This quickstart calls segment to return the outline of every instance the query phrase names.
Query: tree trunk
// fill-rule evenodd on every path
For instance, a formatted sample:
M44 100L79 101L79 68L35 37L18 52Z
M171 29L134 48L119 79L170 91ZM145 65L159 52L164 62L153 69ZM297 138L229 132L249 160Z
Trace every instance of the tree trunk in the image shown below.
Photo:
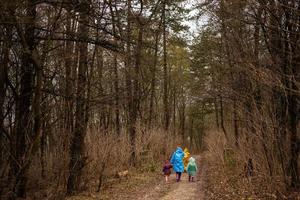
M289 47L289 57L290 63L287 70L287 77L291 77L288 81L288 90L287 94L288 104L289 126L290 136L290 144L291 158L290 162L291 180L291 188L296 189L300 189L299 165L298 167L299 147L298 128L300 116L299 111L300 111L299 100L300 102L299 93L299 88L298 84L300 80L300 76L299 63L300 59L299 52L299 30L298 26L300 21L299 16L299 11L300 9L295 0L294 3L290 4L287 2L283 3L287 6L293 6L285 12L286 20L286 26L289 33L285 33L288 35Z
M119 78L118 65L117 54L113 54L113 62L114 82L115 100L115 128L117 135L120 135L121 128L120 127L120 105L119 88ZM112 18L112 22L113 34L117 35L116 29L114 13L113 12L111 2L110 3L110 10Z
M176 103L177 105L176 98L176 87L174 84L173 91L173 133L174 137L176 133Z
M18 198L26 198L26 189L27 177L26 173L29 166L27 161L26 154L27 146L26 137L32 137L31 128L30 122L31 114L30 108L33 95L33 84L35 64L32 57L35 46L35 23L36 13L35 0L28 0L27 2L26 15L28 18L25 25L25 31L24 35L19 35L20 38L24 37L23 43L24 47L23 54L21 60L21 72L20 89L20 93L19 98L17 103L16 122L16 134L14 140L15 142L14 147L14 151L11 160L11 165L13 172L14 178L14 182L13 189L14 195L13 199ZM23 34L21 31L19 34Z
M185 135L185 112L186 106L184 101L180 107L180 115L179 113L180 119L180 134L182 138L183 143L185 144L185 138L186 140Z
M131 50L131 25L132 21L131 6L131 0L127 0L127 25L126 32L127 30L126 37L126 52L125 71L126 81L127 101L127 126L128 132L130 136L131 150L130 160L130 164L134 166L135 164L135 130L136 132L134 121L134 110L133 89L132 91L133 86L132 83L133 79L132 75L133 71L132 69Z
M217 102L217 98L218 97L214 98L214 103L215 111L216 125L218 129L220 128L219 119L219 107Z
M136 126L138 110L139 102L140 90L139 85L141 61L141 57L143 42L143 25L139 24L140 28L139 26L138 38L135 56L135 66L134 70L133 87L133 97L132 110L130 113L130 131L131 153L131 163L134 167L136 163L135 159L136 155L135 139L136 141Z
M46 125L46 119L44 119L42 125L42 129L40 141L40 155L41 171L41 176L44 180L46 177L46 173L45 169L46 165L46 156L45 158L46 150L46 136L47 138L46 130L48 127Z
M167 35L166 31L167 27L166 22L166 12L167 0L164 0L163 3L162 17L163 23L163 96L164 114L164 127L166 131L168 131L170 122L170 117L168 99L168 87L169 81L168 76L167 57Z
M191 115L189 121L190 121L189 125L189 129L190 143L190 148L191 148L195 145L193 144L195 139L193 128L194 130L194 120L192 116Z
M154 58L154 62L151 69L151 82L150 97L150 101L149 118L149 127L153 126L152 125L154 114L154 100L155 96L156 78L156 72L158 57L158 47L159 37L159 33L156 33L155 38L155 47Z
M233 117L234 127L235 143L236 147L240 146L239 145L239 136L238 123L238 119L237 108L236 101L234 98L233 102L234 100L233 105Z
M299 155L298 146L298 140L299 140L297 136L298 132L299 113L299 98L295 92L293 91L298 91L298 89L296 85L296 80L291 80L290 83L290 89L288 92L288 105L289 121L290 141L290 146L291 158L290 162L291 182L291 187L296 189L300 187L299 171L298 166L298 159ZM293 67L299 67L298 63L294 63ZM295 70L290 70L293 72L293 76L296 77L295 74L296 74Z
M296 117L294 113L290 113L290 117L291 117L290 121L291 125L291 131L290 129L291 134L290 138L291 144L290 143L291 155L290 167L291 175L291 187L296 189L299 188L300 184L299 174L298 165L298 158L299 156L297 132L297 126L295 118ZM295 110L294 107L293 110Z
M36 66L36 78L35 93L33 105L34 115L34 130L35 138L38 139L39 139L42 134L42 125L43 121L41 111L41 102L42 96L41 92L42 88L42 82L43 82L42 78L42 74L43 72L41 66ZM45 176L44 172L43 174L44 167L42 164L42 175L43 179ZM37 141L39 140L35 141L33 142L39 142ZM45 143L44 145L43 143L43 149L44 147ZM44 134L43 135L44 137Z
M115 98L115 126L116 132L119 136L120 134L120 105L119 100L120 102L119 91L119 81L118 68L117 57L115 54L113 59L114 73L114 80Z
M224 112L223 103L223 99L221 95L220 97L220 121L221 127L225 136L226 140L228 140L228 137L224 121Z
M65 97L66 95L65 102L65 107L64 126L65 128L64 133L65 131L64 145L68 145L69 144L72 131L73 127L73 80L74 78L72 72L72 68L76 68L76 66L72 65L75 63L72 61L73 57L73 42L67 41L65 43ZM66 39L70 38L73 30L72 29L72 20L70 11L68 11L68 17L66 27Z
M81 179L82 170L85 165L86 158L84 154L85 153L85 149L84 141L86 133L86 117L87 113L86 108L87 103L86 100L87 73L88 63L88 44L83 42L78 42L79 52L79 61L78 76L77 85L76 106L75 121L75 125L73 133L73 137L71 141L70 153L69 174L67 186L67 194L70 195L79 190ZM85 2L80 4L80 17L78 31L81 38L87 38L88 34L88 28L87 24L89 23L88 13L89 9L89 3Z
M2 168L2 164L4 164L4 159L3 161L4 156L3 145L4 145L3 140L4 138L2 133L6 132L4 125L4 118L5 120L4 113L4 105L6 96L6 92L8 73L8 68L10 60L9 56L11 47L12 29L11 25L7 25L5 29L5 34L3 38L5 42L4 42L3 46L1 46L3 49L3 55L0 55L1 56L0 69L0 116L0 164L0 171Z

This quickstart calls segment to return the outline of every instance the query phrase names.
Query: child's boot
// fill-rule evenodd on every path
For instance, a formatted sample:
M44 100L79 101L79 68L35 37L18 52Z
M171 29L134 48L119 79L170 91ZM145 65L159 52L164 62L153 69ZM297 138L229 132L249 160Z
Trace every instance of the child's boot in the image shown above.
M181 177L181 173L179 173L178 181L180 181Z

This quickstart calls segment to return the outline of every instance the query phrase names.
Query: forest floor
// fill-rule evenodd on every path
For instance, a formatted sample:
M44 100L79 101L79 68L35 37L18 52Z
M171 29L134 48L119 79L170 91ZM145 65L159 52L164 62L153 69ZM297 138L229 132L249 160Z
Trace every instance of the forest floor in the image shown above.
M161 173L141 173L131 174L128 179L122 180L118 183L114 183L107 187L100 193L87 192L78 196L72 197L67 200L90 200L94 199L99 200L115 200L119 199L126 200L131 200L133 199L142 200L204 200L205 166L202 165L201 156L195 156L197 160L199 168L200 169L195 182L188 182L188 177L187 173L183 173L181 182L176 182L174 173L172 174L168 183L165 182L164 177Z

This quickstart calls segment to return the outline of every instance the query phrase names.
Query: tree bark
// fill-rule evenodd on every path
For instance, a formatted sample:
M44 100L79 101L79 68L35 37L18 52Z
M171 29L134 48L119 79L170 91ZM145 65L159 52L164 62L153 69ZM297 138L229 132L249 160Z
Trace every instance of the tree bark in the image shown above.
M131 152L132 152L131 157L131 163L134 167L136 163L136 146L135 142L136 138L136 126L138 114L140 95L140 89L139 85L141 61L141 56L143 45L143 25L139 23L139 28L137 46L136 48L135 59L134 75L133 82L133 99L132 110L130 116L130 122L131 120L130 127L130 132Z
M217 101L218 101L216 96L214 99L215 114L216 121L216 125L218 129L220 128L219 117L219 107Z
M27 20L25 26L25 31L24 36L20 29L19 32L19 38L24 38L23 43L23 54L21 60L21 72L20 89L20 93L19 98L17 103L16 124L16 134L14 140L14 149L11 160L11 165L13 172L14 179L13 189L14 195L11 199L20 198L26 198L26 194L27 172L29 166L27 160L26 153L27 147L26 137L32 137L31 128L30 124L31 112L30 108L32 104L33 90L34 69L36 68L35 63L33 59L33 52L35 48L35 27L36 11L35 0L28 0L26 6L26 12Z
M3 161L4 155L4 150L3 152L4 146L3 148L4 142L4 134L2 133L6 132L4 125L5 116L3 115L5 114L4 109L4 104L5 102L8 77L8 69L10 60L9 56L11 47L12 29L11 25L6 25L5 31L5 35L3 36L4 42L3 46L0 46L3 48L3 52L1 56L0 69L0 120L0 169L1 171L2 167L3 163L4 165L4 159Z
M168 96L168 88L169 82L168 75L167 56L167 35L166 31L167 27L166 22L166 12L167 0L164 0L163 3L162 17L163 25L163 96L164 114L164 127L166 131L168 131L170 122L170 118Z
M65 97L66 95L65 102L65 115L64 122L66 138L63 140L65 140L65 144L63 145L68 145L70 141L71 134L73 129L73 119L74 121L73 112L73 86L74 86L73 82L74 76L73 78L72 68L76 68L76 66L74 66L73 57L73 42L69 41L66 41L65 44ZM73 32L72 27L72 19L70 11L66 11L69 13L67 14L68 18L66 24L66 39L68 39L72 33Z
M298 103L298 99L295 94L290 94L288 98L289 100L289 107L290 127L290 144L291 158L290 162L291 180L291 187L297 189L295 188L299 188L300 184L299 174L298 165L298 158L299 154L298 147L298 139L297 135L298 125L298 110L299 108ZM293 89L297 89L294 83L291 83Z
M42 89L42 82L43 82L42 78L42 74L43 72L41 66L35 66L36 72L36 78L35 93L33 105L34 115L34 130L35 138L39 139L42 134L42 123L43 121L41 111L41 107L42 101L41 103L42 95L41 91ZM42 175L43 179L45 176L45 175L43 172ZM43 164L42 167L42 173L44 169L44 168ZM35 141L33 142L37 142L39 141ZM44 143L43 145L45 145ZM44 146L43 147L44 149ZM43 160L44 162L44 159Z
M127 18L126 39L126 55L125 68L127 99L127 128L130 138L131 147L130 164L134 166L135 164L135 156L136 158L135 151L135 135L136 131L134 121L134 112L133 87L132 83L133 79L132 75L133 71L132 69L131 48L131 31L132 15L131 10L132 4L131 6L132 1L128 0L127 3Z
M156 72L158 57L158 47L159 37L159 33L156 33L155 38L155 44L154 61L151 70L151 82L150 97L150 101L149 118L149 127L152 127L152 125L154 114L154 100L155 96L156 78Z
M117 135L120 135L121 128L120 125L120 105L119 86L119 78L118 65L117 54L114 54L113 57L113 63L114 81L115 100L115 128ZM112 19L112 23L113 33L115 36L117 33L115 24L116 22L112 7L111 2L110 3L110 11Z
M289 57L290 63L287 67L287 77L291 77L289 79L287 88L288 90L287 94L288 104L289 125L290 137L290 144L291 158L290 162L291 180L291 188L296 189L300 188L300 182L298 160L299 155L298 144L299 139L298 136L298 128L300 116L299 111L300 111L299 100L300 100L299 93L299 88L297 85L300 80L299 60L300 62L299 49L299 31L298 26L300 21L299 14L300 9L295 0L292 4L284 2L284 6L290 8L285 11L287 32L289 40Z
M88 63L88 44L83 42L78 42L79 54L79 63L77 85L76 106L75 121L75 125L71 142L70 153L69 174L67 186L67 194L71 195L80 189L80 186L82 170L85 165L86 160L85 151L85 146L84 141L86 133L86 117L87 113L86 108L87 103L86 100L87 75ZM87 38L89 29L87 25L89 22L88 16L89 6L89 2L85 2L80 4L80 14L78 31L80 36L83 38Z
M224 112L223 103L223 99L221 95L219 99L220 103L219 101L220 105L220 121L221 127L223 131L224 135L227 141L228 139L228 137L224 121Z
M183 102L180 109L180 116L179 114L180 118L180 134L182 138L183 143L185 144L185 120L186 116L185 115L185 111L186 107L185 102Z
M234 98L233 102L234 100L233 105L233 118L234 128L235 142L235 146L238 147L239 145L239 136L238 123L238 119L237 108L236 101Z

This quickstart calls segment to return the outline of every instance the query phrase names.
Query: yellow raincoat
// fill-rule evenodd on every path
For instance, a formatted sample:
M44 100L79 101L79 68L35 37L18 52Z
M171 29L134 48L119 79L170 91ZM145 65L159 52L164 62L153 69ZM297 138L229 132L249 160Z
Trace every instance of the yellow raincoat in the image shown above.
M186 171L187 166L189 162L190 154L187 148L185 148L184 151L184 156L183 160L184 166L184 170Z

